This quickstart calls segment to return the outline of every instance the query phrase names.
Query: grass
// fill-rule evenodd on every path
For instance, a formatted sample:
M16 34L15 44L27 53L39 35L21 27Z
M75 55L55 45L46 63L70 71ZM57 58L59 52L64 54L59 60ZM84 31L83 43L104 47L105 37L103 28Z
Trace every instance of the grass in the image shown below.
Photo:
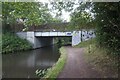
M91 44L94 44L95 42L95 38L93 39L89 39L91 40L84 41L74 47L82 48L80 47L86 47Z
M89 49L89 45L86 49L85 47L85 55L84 56L87 62L95 67L95 69L101 72L103 77L105 78L109 77L113 78L117 78L118 76L118 57L117 59L118 56L109 55L111 54L109 53L108 49L102 48L98 48L94 45L91 45L91 49Z
M101 73L104 78L110 77L113 78L117 78L118 76L118 56L114 55L114 53L110 52L111 51L106 48L101 48L96 44L96 40L94 39L90 40L84 42L82 42L78 45L74 47L85 47L85 51L83 52L85 52L84 57L87 63L93 65L95 69Z
M61 50L60 51L61 55L56 64L52 66L54 67L50 68L49 68L46 74L42 79L45 80L55 80L63 68L66 61L67 55L66 56L66 51L64 47L63 47L59 49Z

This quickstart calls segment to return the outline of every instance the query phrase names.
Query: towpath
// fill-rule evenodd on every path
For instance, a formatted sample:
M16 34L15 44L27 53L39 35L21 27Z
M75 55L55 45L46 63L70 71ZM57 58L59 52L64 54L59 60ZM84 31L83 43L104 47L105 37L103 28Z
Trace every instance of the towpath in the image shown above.
M84 48L74 48L69 46L64 48L67 50L67 60L65 64L64 68L59 75L58 78L101 78L101 76L98 71L95 70L94 67L87 63L84 58L84 51L83 53Z

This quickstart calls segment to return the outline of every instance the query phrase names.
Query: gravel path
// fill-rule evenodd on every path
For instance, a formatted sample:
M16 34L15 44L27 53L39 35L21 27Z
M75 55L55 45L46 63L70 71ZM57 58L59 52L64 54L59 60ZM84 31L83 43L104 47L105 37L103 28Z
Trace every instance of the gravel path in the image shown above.
M91 65L86 63L83 56L84 53L83 52L84 49L82 48L74 48L67 46L69 47L65 47L65 48L67 51L67 60L63 70L61 72L58 77L59 78L101 78L101 76Z

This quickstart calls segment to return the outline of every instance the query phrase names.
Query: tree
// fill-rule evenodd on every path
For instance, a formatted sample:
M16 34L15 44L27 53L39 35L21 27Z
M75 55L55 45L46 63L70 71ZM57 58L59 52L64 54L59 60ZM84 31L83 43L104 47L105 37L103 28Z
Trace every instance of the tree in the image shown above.
M92 10L94 12L95 16L95 23L96 23L97 37L96 35L98 43L101 47L105 47L110 48L108 49L119 53L120 49L120 11L119 13L120 9L119 11L120 7L120 2L116 2L108 3L110 2L105 3L106 2L102 3L93 3L94 7Z
M44 4L39 2L40 3L36 2L3 2L2 5L2 19L5 26L7 25L5 24L14 24L16 21L17 20L21 21L19 20L21 19L25 26L38 25L45 23L50 22L50 21L52 17L50 13L49 12L49 8L48 10L47 5Z
M74 2L76 1L72 0L67 0L69 1L63 0L51 0L50 2L52 6L52 9L51 9L53 13L55 10L56 16L56 17L60 17L62 14L62 12L63 10L69 12L73 10L73 7L75 3Z
M84 11L80 12L82 11L78 12L74 12L71 16L71 20L72 26L73 24L76 29L80 29L83 28L81 29L85 28L83 29L90 27L90 23L92 20L92 18L90 14Z

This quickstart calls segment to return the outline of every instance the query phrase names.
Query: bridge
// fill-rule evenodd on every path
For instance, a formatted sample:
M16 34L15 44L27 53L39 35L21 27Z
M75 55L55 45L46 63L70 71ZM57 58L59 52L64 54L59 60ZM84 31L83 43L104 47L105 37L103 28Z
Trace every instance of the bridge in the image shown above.
M35 36L37 37L44 36L44 37L47 36L51 37L50 36L54 37L57 36L55 37L67 36L71 36L72 38L72 32L35 32Z
M72 46L79 44L81 41L81 37L82 39L82 41L86 41L87 40L95 37L94 30L88 30L90 31L83 30L82 31L78 31L66 32L68 31L64 32L61 32L49 31L50 32L46 31L48 32L34 31L20 32L15 33L20 37L20 38L28 40L32 45L33 48L37 48L46 46L51 45L53 45L55 41L54 40L55 37L71 37L72 41L72 43L71 41Z

